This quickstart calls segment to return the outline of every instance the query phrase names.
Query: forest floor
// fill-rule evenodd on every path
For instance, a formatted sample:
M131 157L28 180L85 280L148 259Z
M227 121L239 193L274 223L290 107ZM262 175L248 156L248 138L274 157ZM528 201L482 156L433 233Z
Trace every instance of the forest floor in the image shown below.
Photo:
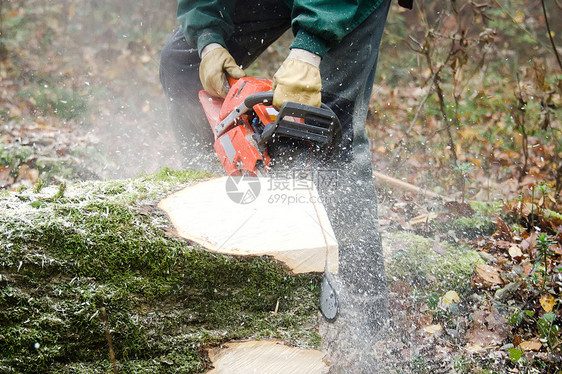
M561 321L562 253L562 226L560 180L560 118L562 89L561 76L549 70L551 58L524 59L518 72L519 82L509 82L492 60L480 77L467 67L464 72L467 82L462 92L455 85L456 79L462 80L460 68L441 78L453 82L441 88L451 98L442 112L435 90L435 72L443 66L459 66L466 56L435 54L435 67L425 66L413 51L406 60L398 43L392 45L396 24L390 22L386 57L381 61L367 126L370 135L375 169L446 197L434 200L379 184L379 223L389 258L408 258L408 269L389 269L390 305L393 317L387 364L397 372L520 373L556 373L562 370ZM134 32L114 25L125 16L118 10L101 30L80 22L89 17L89 10L63 6L39 7L33 11L17 7L3 9L4 25L15 30L3 44L0 65L0 188L12 191L41 190L42 186L70 184L77 181L132 177L166 168L179 169L181 163L166 116L164 100L158 81L158 51L174 24L173 18L154 19ZM424 268L424 263L444 262L453 253L451 247L475 250L479 258L471 262L470 275L461 271L463 282L439 278L444 269ZM270 76L283 56L283 42L268 49L268 58L249 69L249 73ZM479 35L481 42L501 44L503 35ZM454 133L442 123L444 114L455 122ZM133 24L147 15L134 13L125 22ZM107 18L109 10L94 10L93 18ZM157 33L149 27L160 20ZM503 47L493 53L510 55ZM77 35L67 32L78 27L82 27ZM525 111L516 108L524 102Z

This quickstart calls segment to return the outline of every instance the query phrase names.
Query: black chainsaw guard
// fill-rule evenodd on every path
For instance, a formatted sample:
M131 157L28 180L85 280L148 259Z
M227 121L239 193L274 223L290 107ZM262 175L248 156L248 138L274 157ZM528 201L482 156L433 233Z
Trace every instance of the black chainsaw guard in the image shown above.
M320 305L320 309L323 316L330 322L332 322L336 320L338 313L338 297L337 292L335 288L335 283L330 273L325 272L322 279L321 284Z
M277 136L309 141L319 145L321 148L334 149L336 145L340 143L342 135L342 131L340 122L337 116L327 105L323 104L320 108L293 102L285 102L280 109L275 122L268 124L258 136L256 140L260 146L266 144L274 135ZM272 105L273 97L273 91L255 93L247 97L244 101L244 105L249 108L257 104ZM304 120L304 123L294 120L298 118Z

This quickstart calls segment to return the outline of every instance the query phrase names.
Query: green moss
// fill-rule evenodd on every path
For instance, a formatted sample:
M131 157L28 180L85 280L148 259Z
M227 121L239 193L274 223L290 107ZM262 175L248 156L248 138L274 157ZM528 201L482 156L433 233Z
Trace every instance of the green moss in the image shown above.
M544 218L547 220L555 220L562 221L562 214L559 213L551 210L549 209L545 209L543 210L544 214Z
M385 255L387 276L390 280L401 279L408 281L416 288L422 289L426 292L445 292L449 290L460 292L468 291L470 285L469 278L473 273L475 265L483 262L477 252L463 246L442 242L436 243L430 239L406 232L399 232L383 235L383 246L388 253Z
M0 166L5 166L14 168L25 162L30 158L33 153L32 147L22 146L15 146L2 144L0 147Z
M462 217L453 219L449 221L441 222L436 221L432 222L432 226L437 232L453 233L458 238L464 238L473 239L484 236L488 236L494 233L496 227L495 223L491 222L487 216L476 214L471 217Z
M500 213L503 205L502 201L487 202L477 201L471 201L470 203L470 207L476 212L480 214L484 214L487 215L491 213Z
M234 339L257 338L279 338L304 346L317 346L320 338L313 328L317 312L317 275L292 275L275 261L265 258L239 258L210 253L167 235L162 228L169 224L163 213L154 208L156 200L185 183L191 183L206 174L165 170L159 173L131 180L86 183L68 186L61 197L56 187L46 187L37 192L5 193L0 201L0 346L0 371L96 373L112 370L100 310L105 307L120 372L166 372L198 373L209 367L201 348ZM279 299L279 314L272 314Z

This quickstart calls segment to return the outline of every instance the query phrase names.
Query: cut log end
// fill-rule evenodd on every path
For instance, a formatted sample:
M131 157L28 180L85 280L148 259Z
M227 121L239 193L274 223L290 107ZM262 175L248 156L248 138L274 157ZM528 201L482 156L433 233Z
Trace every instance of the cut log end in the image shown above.
M289 346L281 341L264 340L263 341L231 342L222 347L212 348L208 352L214 368L206 374L245 374L249 373L272 374L324 374L328 372L328 367L323 360L324 355L321 351L309 349L303 349Z
M226 188L228 177L209 180L190 186L163 199L158 206L168 214L179 236L199 244L208 250L226 254L246 256L270 256L283 263L294 273L324 272L326 268L331 272L338 272L338 255L337 242L323 206L319 203L310 203L319 200L315 189L308 191L286 191L286 197L282 202L275 198L278 191L266 190L269 183L268 178L257 178L257 182L262 188L256 191L255 199L248 203L238 203L233 201Z

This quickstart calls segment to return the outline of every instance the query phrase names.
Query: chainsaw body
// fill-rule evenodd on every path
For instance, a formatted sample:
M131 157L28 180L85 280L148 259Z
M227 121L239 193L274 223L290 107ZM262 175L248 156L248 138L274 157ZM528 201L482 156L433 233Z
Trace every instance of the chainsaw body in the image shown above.
M260 78L247 77L230 81L231 87L225 99L212 97L205 91L199 91L199 98L215 137L214 148L226 172L230 175L251 175L266 174L271 164L271 159L267 151L268 144L274 137L279 136L305 140L315 143L320 147L333 146L341 137L341 127L337 116L325 104L320 108L289 102L284 104L278 112L272 105L273 95L271 80Z

